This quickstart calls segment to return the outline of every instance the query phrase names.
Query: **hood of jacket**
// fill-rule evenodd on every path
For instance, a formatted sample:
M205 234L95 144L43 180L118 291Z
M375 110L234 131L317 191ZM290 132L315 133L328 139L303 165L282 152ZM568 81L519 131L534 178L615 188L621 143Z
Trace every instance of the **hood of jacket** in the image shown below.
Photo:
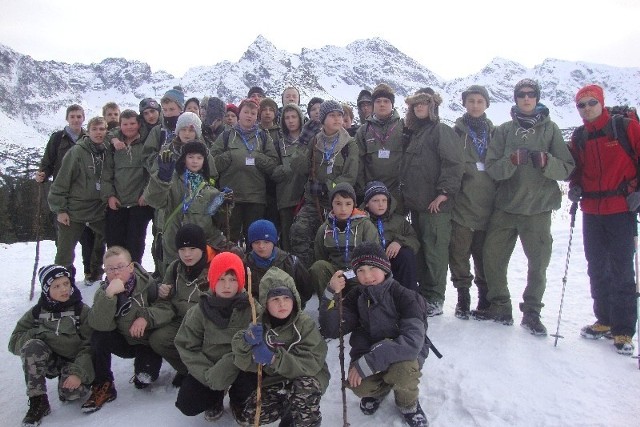
M259 285L259 302L264 308L264 312L267 313L267 296L270 290L279 287L286 287L290 289L295 299L296 303L293 309L297 311L291 315L291 320L297 319L301 309L302 305L300 296L296 288L295 283L292 277L284 271L276 267L271 267L262 278Z

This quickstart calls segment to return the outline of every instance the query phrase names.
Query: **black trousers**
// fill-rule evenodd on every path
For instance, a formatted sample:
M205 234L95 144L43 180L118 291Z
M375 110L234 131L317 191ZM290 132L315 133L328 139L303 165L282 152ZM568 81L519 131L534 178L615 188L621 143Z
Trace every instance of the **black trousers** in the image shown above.
M141 264L142 257L144 253L147 227L154 214L153 208L146 206L133 206L128 208L122 207L117 210L106 208L106 216L105 237L108 248L115 245L124 247L130 252L132 260Z
M401 248L395 258L390 259L392 272L394 279L398 281L402 286L415 291L418 291L417 278L417 266L416 255L409 247L401 247Z
M221 404L225 394L225 390L213 390L200 382L189 374L184 380L181 385L175 405L184 415L191 416L197 415L209 409ZM257 377L256 373L247 372L241 371L229 389L230 404L240 405L244 405L251 394L256 390L257 382Z
M107 381L113 381L114 379L111 369L111 355L114 354L124 359L134 358L134 375L143 372L149 374L153 380L157 379L159 374L162 362L162 358L158 355L148 346L140 344L132 345L128 343L122 334L115 330L106 332L102 331L94 331L91 338L92 356L95 373L95 384L99 384Z

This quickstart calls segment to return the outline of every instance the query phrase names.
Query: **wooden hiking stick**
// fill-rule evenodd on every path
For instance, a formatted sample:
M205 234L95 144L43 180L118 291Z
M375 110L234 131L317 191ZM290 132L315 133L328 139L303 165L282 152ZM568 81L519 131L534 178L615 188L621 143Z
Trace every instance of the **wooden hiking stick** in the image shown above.
M228 203L226 206L225 219L226 233L226 237L228 242L231 242L230 229L230 207Z
M337 304L339 316L339 355L341 374L341 387L343 410L343 427L349 427L350 425L348 422L347 412L346 397L346 381L345 374L344 351L344 340L342 324L343 322L343 314L342 293L340 292L335 294L335 297L337 297Z
M258 364L257 373L256 403L256 410L254 420L254 426L257 427L260 425L261 403L262 370L262 364ZM252 315L252 322L254 325L257 324L257 316L255 303L254 298L252 292L252 280L251 269L247 266L248 296L249 302L251 307Z
M33 227L36 239L36 250L31 283L30 293L29 300L33 300L35 292L35 283L39 261L40 240L41 216L41 208L42 194L44 191L44 184L38 182L38 190L37 199L36 216L34 219L34 225Z

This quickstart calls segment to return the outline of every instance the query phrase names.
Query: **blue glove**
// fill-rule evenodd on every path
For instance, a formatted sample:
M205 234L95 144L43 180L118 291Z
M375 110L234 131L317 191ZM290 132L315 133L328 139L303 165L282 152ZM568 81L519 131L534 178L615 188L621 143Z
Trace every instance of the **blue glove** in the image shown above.
M161 153L158 157L158 178L162 181L167 182L171 181L175 167L176 162L173 158L173 156L165 155L165 153Z
M266 365L270 365L274 355L274 353L263 340L260 344L253 346L252 351L254 359L258 364Z
M254 324L251 324L244 333L244 339L246 343L252 346L255 346L261 343L264 343L263 336L263 327L262 323L258 323Z
M582 194L583 191L581 186L576 185L571 187L570 188L568 192L568 197L570 201L576 203L580 201Z

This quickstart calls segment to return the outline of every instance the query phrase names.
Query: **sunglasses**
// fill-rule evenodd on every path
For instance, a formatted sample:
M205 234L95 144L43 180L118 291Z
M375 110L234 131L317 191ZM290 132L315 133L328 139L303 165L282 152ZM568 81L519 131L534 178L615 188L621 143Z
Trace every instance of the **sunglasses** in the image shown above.
M592 107L596 106L599 102L599 101L595 99L591 99L590 101L577 103L576 105L578 109L584 109L587 105L591 107Z
M532 99L536 98L536 92L534 91L520 91L516 93L516 97L522 99L526 97Z

